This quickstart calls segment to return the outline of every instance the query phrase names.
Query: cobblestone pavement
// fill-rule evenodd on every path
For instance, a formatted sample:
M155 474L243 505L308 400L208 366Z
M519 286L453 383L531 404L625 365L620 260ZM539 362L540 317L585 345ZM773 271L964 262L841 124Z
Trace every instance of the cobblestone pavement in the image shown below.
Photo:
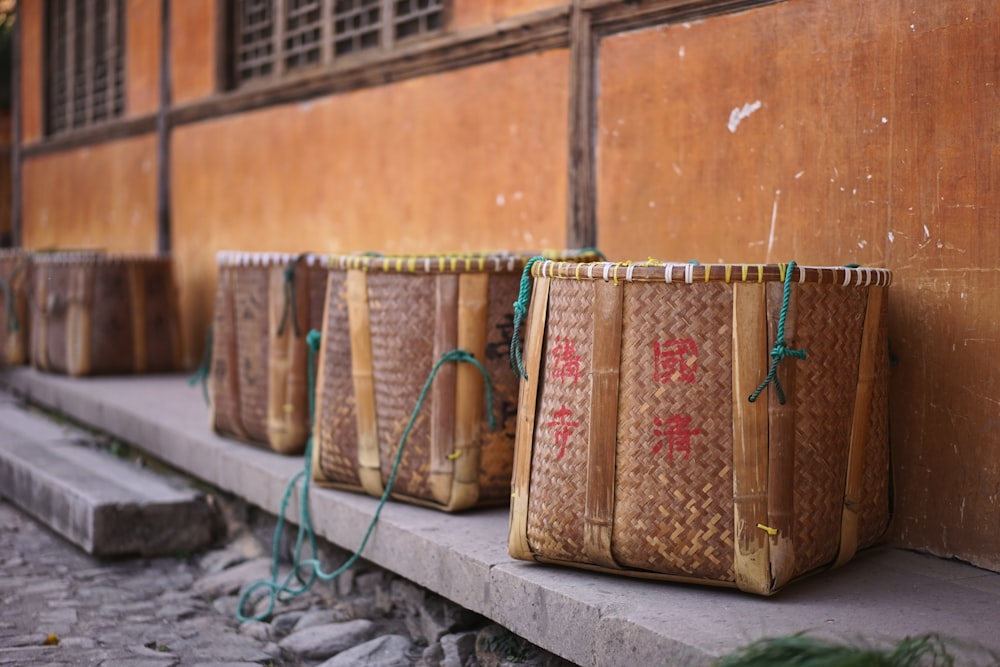
M234 615L240 591L269 574L271 564L263 546L274 517L256 518L250 527L245 506L235 521L227 505L228 539L219 547L202 554L173 557L105 560L93 558L0 498L0 666L145 667L249 667L253 665L347 667L355 664L370 667L494 667L516 663L522 667L564 667L571 664L536 648L486 620L384 570L361 562L335 583L318 585L305 595L277 605L267 622L238 623ZM347 553L325 544L324 559L343 559Z

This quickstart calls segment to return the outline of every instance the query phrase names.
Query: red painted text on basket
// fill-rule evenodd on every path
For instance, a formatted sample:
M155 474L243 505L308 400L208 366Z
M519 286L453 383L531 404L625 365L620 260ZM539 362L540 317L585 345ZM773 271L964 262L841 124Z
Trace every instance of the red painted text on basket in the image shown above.
M555 336L554 340L555 344L550 356L555 364L550 376L556 380L569 381L575 384L581 376L581 357L576 353L573 341L568 338Z
M563 404L560 409L554 413L555 420L546 423L550 428L554 428L554 436L556 443L561 447L556 458L562 458L565 453L569 438L574 432L579 425L579 421L571 421L572 411Z
M672 382L694 383L696 378L697 350L696 342L690 338L653 341L654 371L654 381L659 384L664 384Z
M654 426L662 427L653 431L654 435L662 439L655 444L652 450L654 454L660 452L666 443L670 460L674 460L676 454L683 454L685 460L690 458L692 436L701 434L700 428L690 428L692 419L689 415L675 415L666 419L658 417L654 418Z

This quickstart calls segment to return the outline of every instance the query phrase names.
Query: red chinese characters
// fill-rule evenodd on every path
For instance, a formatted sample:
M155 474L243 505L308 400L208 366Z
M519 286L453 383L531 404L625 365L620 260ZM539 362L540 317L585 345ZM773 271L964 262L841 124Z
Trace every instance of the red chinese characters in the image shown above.
M553 339L556 344L549 354L554 363L554 367L551 372L551 377L556 380L575 383L582 376L581 365L581 357L577 354L572 340L558 336Z
M664 384L672 382L679 382L692 384L696 381L697 358L698 353L695 341L689 338L653 341L654 371L654 381L658 384Z
M571 420L572 411L563 404L554 414L555 419L547 423L548 427L553 428L555 441L561 447L556 458L562 458L565 453L569 438L579 425L579 422Z
M660 452L666 443L670 460L675 460L675 454L683 454L685 460L690 458L692 436L701 434L700 428L691 428L692 417L685 415L675 415L668 418L654 417L654 424L657 428L653 430L654 435L661 439L654 446L652 450L654 454Z

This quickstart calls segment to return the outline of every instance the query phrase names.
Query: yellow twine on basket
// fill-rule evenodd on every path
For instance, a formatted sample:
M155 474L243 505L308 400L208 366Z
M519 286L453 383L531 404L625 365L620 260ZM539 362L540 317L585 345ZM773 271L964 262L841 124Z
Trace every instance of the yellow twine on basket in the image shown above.
M482 272L485 268L485 257L481 256L478 259L478 269Z
M779 274L779 278L781 282L785 281L786 264L778 263Z
M744 264L742 266L742 281L745 282L747 281L748 271L748 265Z
M295 411L295 409L294 405L289 403L285 403L284 405L283 403L282 410L286 413L291 413Z
M403 257L399 257L396 261L396 268L395 270L400 273L403 269L403 265L404 259Z
M757 266L758 273L757 277L757 281L758 283L762 283L763 282L764 274L764 266L761 264Z
M709 282L710 274L710 265L705 265L704 278L704 282L708 283Z
M457 268L457 264L458 258L456 257L452 257L450 261L450 270L454 272Z
M727 264L725 267L725 281L728 285L731 282L732 265Z
M449 460L455 460L462 456L462 452L461 450L457 450L445 456Z
M757 528L764 530L768 535L772 536L776 536L780 532L776 529L765 525L758 522Z

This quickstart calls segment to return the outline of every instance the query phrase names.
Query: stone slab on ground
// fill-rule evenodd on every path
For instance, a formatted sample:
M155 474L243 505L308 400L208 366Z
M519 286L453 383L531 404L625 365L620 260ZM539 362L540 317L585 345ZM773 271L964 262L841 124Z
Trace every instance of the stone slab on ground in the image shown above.
M212 510L199 493L167 483L161 476L122 460L107 452L80 444L87 434L68 427L61 427L45 417L33 414L8 397L0 402L0 493L90 554L102 556L140 555L147 556L174 554L200 550L210 543L212 536Z
M806 632L854 643L879 643L933 632L1000 652L996 621L1000 614L1000 575L964 564L891 548L870 549L842 568L798 582L770 599L724 589L644 581L511 560L506 551L507 512L503 509L447 514L400 503L388 503L363 557L498 623L539 646L584 667L615 664L700 666L760 638ZM22 368L0 373L0 385L139 446L160 459L277 515L285 485L304 466L301 457L286 457L217 436L210 431L208 411L199 389L191 389L182 376L69 379ZM346 549L356 549L377 506L376 498L315 487L310 501L317 534ZM297 516L296 493L288 516Z

